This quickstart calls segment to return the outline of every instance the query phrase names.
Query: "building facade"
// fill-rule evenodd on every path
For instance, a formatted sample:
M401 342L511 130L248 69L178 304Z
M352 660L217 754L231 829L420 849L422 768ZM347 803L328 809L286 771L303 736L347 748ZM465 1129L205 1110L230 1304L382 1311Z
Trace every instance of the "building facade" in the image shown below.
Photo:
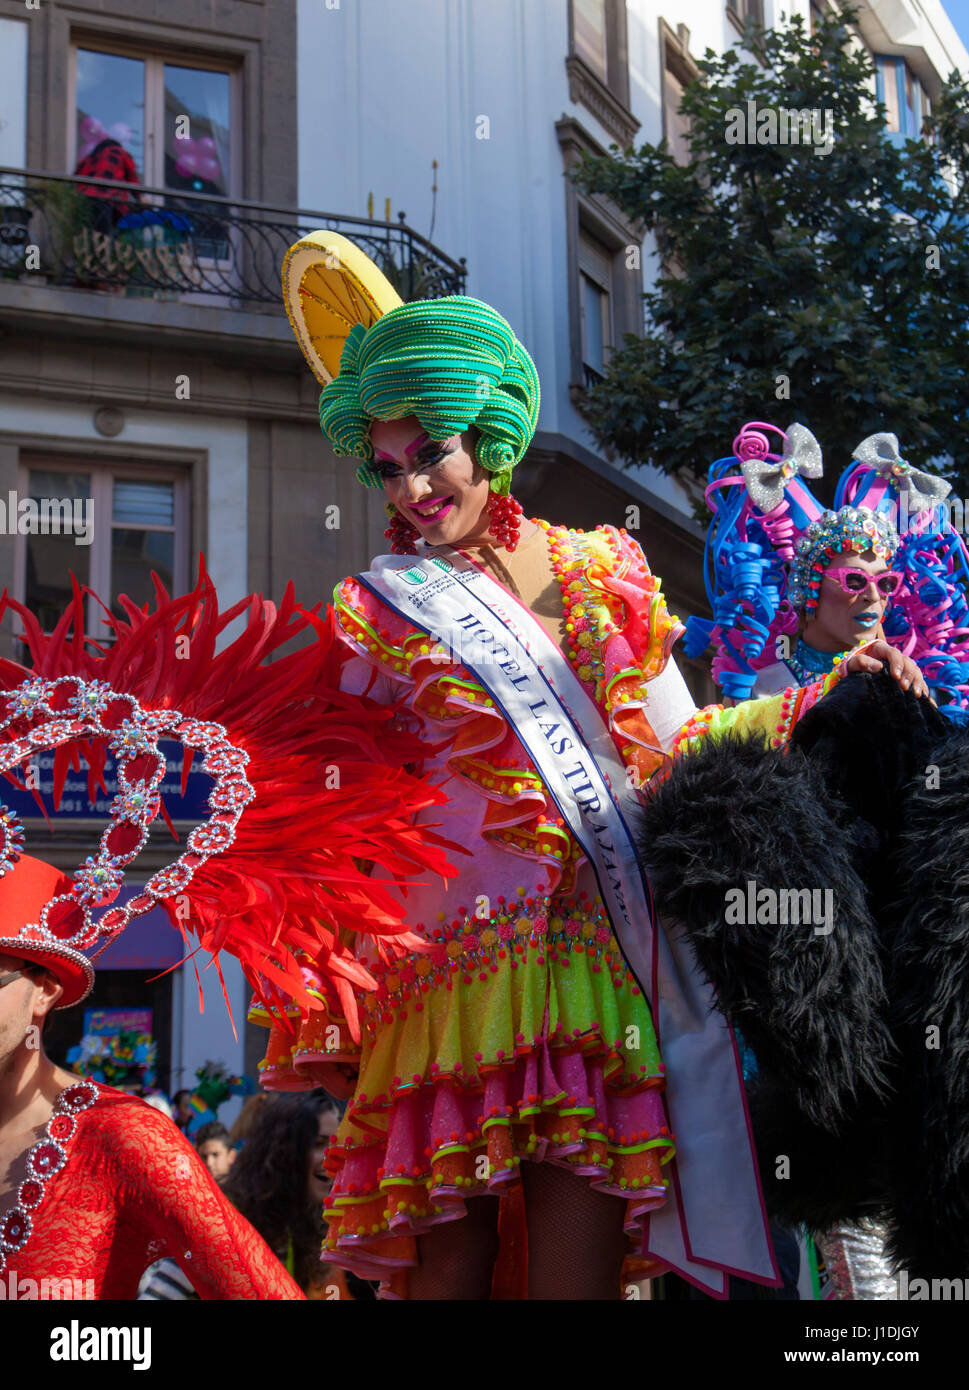
M319 436L316 385L300 357L278 296L279 260L301 233L325 223L358 240L409 293L466 291L497 306L535 357L544 392L538 434L516 477L516 492L532 512L576 526L611 520L637 533L676 613L703 612L702 533L691 516L696 488L648 464L624 471L598 449L582 414L582 393L605 368L611 347L642 327L642 292L653 274L653 244L608 199L581 194L565 175L580 153L665 139L680 158L687 148L678 99L700 53L736 46L746 17L777 25L820 12L815 0L516 0L175 0L161 9L150 0L0 0L0 491L9 525L0 538L0 582L52 622L69 597L71 573L101 592L148 600L152 569L176 592L189 587L201 552L226 604L254 589L278 600L290 578L303 602L326 598L336 581L382 547L383 507ZM252 1073L262 1036L244 1029L245 984L230 964L227 983L240 1036L234 1040L210 970L204 1016L179 934L160 919L105 959L96 1003L142 991L167 1052L164 1084L184 1086L207 1057ZM898 138L914 132L946 73L969 60L937 0L870 0L861 6L859 37L878 59L878 90ZM80 524L74 534L21 533L11 522L11 498L69 501ZM68 868L95 834L80 798L55 820L48 856ZM120 149L136 193L120 191L103 154ZM686 671L698 699L712 696L708 672L697 662ZM11 654L9 623L0 643Z

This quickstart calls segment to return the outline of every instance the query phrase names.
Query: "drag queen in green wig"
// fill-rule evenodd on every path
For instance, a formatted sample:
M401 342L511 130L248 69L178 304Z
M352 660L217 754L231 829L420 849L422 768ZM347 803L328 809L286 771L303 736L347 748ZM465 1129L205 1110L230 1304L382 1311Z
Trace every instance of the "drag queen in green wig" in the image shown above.
M382 1297L427 1300L620 1299L632 1283L673 1268L720 1294L731 1271L770 1283L774 1276L732 1035L707 1000L681 1000L698 976L693 961L671 975L653 1003L652 916L619 802L669 766L677 739L753 731L779 743L822 686L803 692L796 712L777 699L698 713L671 653L680 630L634 536L608 524L583 531L524 516L509 487L537 428L540 394L535 365L504 317L477 299L457 296L406 304L364 251L335 233L319 230L292 247L282 270L285 300L301 349L321 384L320 426L337 455L358 460L360 482L385 490L393 551L339 582L334 593L333 627L345 650L340 688L386 705L420 741L420 767L440 796L400 832L427 830L447 842L454 875L409 882L401 916L409 933L365 957L369 980L341 978L294 1035L281 1024L262 1071L279 1090L320 1085L349 1103L327 1157L325 1261L380 1282ZM676 1132L665 1107L666 1068L652 1015L670 999L661 1045L675 1063ZM629 845L622 898L612 845ZM348 787L347 815L362 815Z

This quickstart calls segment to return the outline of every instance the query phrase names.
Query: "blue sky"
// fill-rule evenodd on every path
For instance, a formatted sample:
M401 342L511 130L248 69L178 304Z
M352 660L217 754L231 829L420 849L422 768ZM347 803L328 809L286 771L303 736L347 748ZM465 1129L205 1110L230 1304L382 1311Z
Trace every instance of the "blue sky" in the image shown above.
M943 0L943 5L953 25L965 46L969 49L969 0Z

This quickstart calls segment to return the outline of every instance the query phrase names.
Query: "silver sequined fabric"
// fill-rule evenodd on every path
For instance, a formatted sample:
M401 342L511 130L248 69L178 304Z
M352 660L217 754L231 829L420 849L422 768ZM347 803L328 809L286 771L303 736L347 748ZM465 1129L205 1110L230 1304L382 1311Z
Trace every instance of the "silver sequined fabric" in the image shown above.
M817 1240L835 1289L835 1297L840 1300L898 1300L898 1284L885 1253L886 1229L882 1223L872 1222L836 1227Z

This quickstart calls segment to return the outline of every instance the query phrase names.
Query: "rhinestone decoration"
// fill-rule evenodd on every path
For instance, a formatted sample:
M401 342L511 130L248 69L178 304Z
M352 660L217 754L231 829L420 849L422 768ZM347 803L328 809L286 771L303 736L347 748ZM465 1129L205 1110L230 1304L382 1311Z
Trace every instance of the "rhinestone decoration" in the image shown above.
M98 1098L97 1088L90 1082L82 1082L71 1086L60 1096L60 1106L71 1114L76 1114L92 1105Z
M160 871L153 876L146 886L146 891L160 897L166 897L181 890L190 882L193 875L191 867L178 861L176 864Z
M74 873L75 888L72 895L81 903L96 905L112 899L123 884L124 878L123 871L117 868L114 861L106 861L89 856Z
M214 822L196 827L191 833L188 840L189 849L194 852L211 854L222 852L234 841L234 829L223 822Z
M53 749L78 739L98 740L118 758L120 786L110 805L110 824L101 839L98 855L88 857L74 873L71 892L57 901L73 901L83 909L81 924L72 936L64 940L48 929L46 911L40 922L25 924L18 935L49 950L70 954L70 948L91 946L99 935L113 937L160 899L184 889L207 858L225 850L233 843L239 818L256 794L244 777L249 754L229 741L225 727L217 723L186 718L178 710L144 711L132 695L113 690L107 683L68 675L51 680L32 677L5 694L0 709L0 733L15 721L29 719L33 728L5 744L0 752L0 774L19 765L39 748ZM112 902L124 881L124 871L148 841L149 828L160 810L160 788L167 771L166 758L157 745L163 735L204 753L204 770L215 782L208 799L209 811L227 819L195 826L187 850L170 865L155 874L135 898L104 913L101 923L92 920L92 908ZM14 864L23 850L23 829L13 812L0 806L0 876ZM106 727L102 718L118 700L132 713L117 727ZM151 760L150 773L128 783L125 772L135 757ZM124 837L124 851L118 854L118 837L111 833L121 824L136 827L137 835Z
M38 1178L46 1179L60 1170L66 1160L66 1152L60 1144L51 1140L43 1140L31 1150L28 1160L28 1170Z
M32 1214L41 1206L49 1180L62 1170L67 1161L67 1151L64 1146L73 1136L76 1126L72 1115L94 1104L98 1097L97 1088L89 1083L79 1083L66 1088L58 1098L44 1135L28 1152L26 1163L28 1176L19 1186L16 1205L0 1219L0 1275L5 1271L8 1256L22 1250L34 1229Z
M213 809L221 811L240 811L254 799L255 793L251 785L243 780L222 785L214 790L210 798L210 805Z
M75 1121L71 1114L66 1113L53 1116L48 1127L48 1132L51 1138L59 1142L63 1143L72 1137L75 1127Z
M157 751L152 733L140 722L125 720L120 727L109 739L109 747L118 757L129 758Z
M21 1186L19 1192L20 1205L27 1210L31 1210L38 1206L43 1196L44 1188L41 1182L32 1178L26 1180Z
M203 766L205 771L211 773L223 774L231 772L243 773L249 762L248 755L239 749L226 745L215 749L205 758Z
M15 690L8 693L7 698L10 704L10 718L23 717L31 717L37 707L44 698L47 690L47 683L38 679L33 679L26 682Z
M77 718L84 719L89 715L101 713L111 697L112 693L109 686L103 682L95 680L87 683L82 687L68 700L67 711Z
M12 1252L20 1249L29 1237L31 1230L31 1221L29 1215L19 1207L14 1207L4 1218L0 1224L0 1245L5 1250Z
M0 836L2 840L0 847L0 878L19 860L24 848L24 831L22 825L14 812L4 805L0 805Z
M212 722L207 722L190 719L185 719L179 727L179 735L183 743L190 747L208 749L210 745L217 745L227 740L227 732L223 725Z
M31 731L29 738L31 743L39 747L46 747L54 743L62 742L79 732L79 722L60 719L55 719Z
M168 734L174 736L174 732L182 717L176 710L162 710L160 711L142 711L140 718L141 725L153 739Z
M151 808L157 813L158 799L149 784L141 780L115 796L110 807L110 815L114 820L141 823Z

